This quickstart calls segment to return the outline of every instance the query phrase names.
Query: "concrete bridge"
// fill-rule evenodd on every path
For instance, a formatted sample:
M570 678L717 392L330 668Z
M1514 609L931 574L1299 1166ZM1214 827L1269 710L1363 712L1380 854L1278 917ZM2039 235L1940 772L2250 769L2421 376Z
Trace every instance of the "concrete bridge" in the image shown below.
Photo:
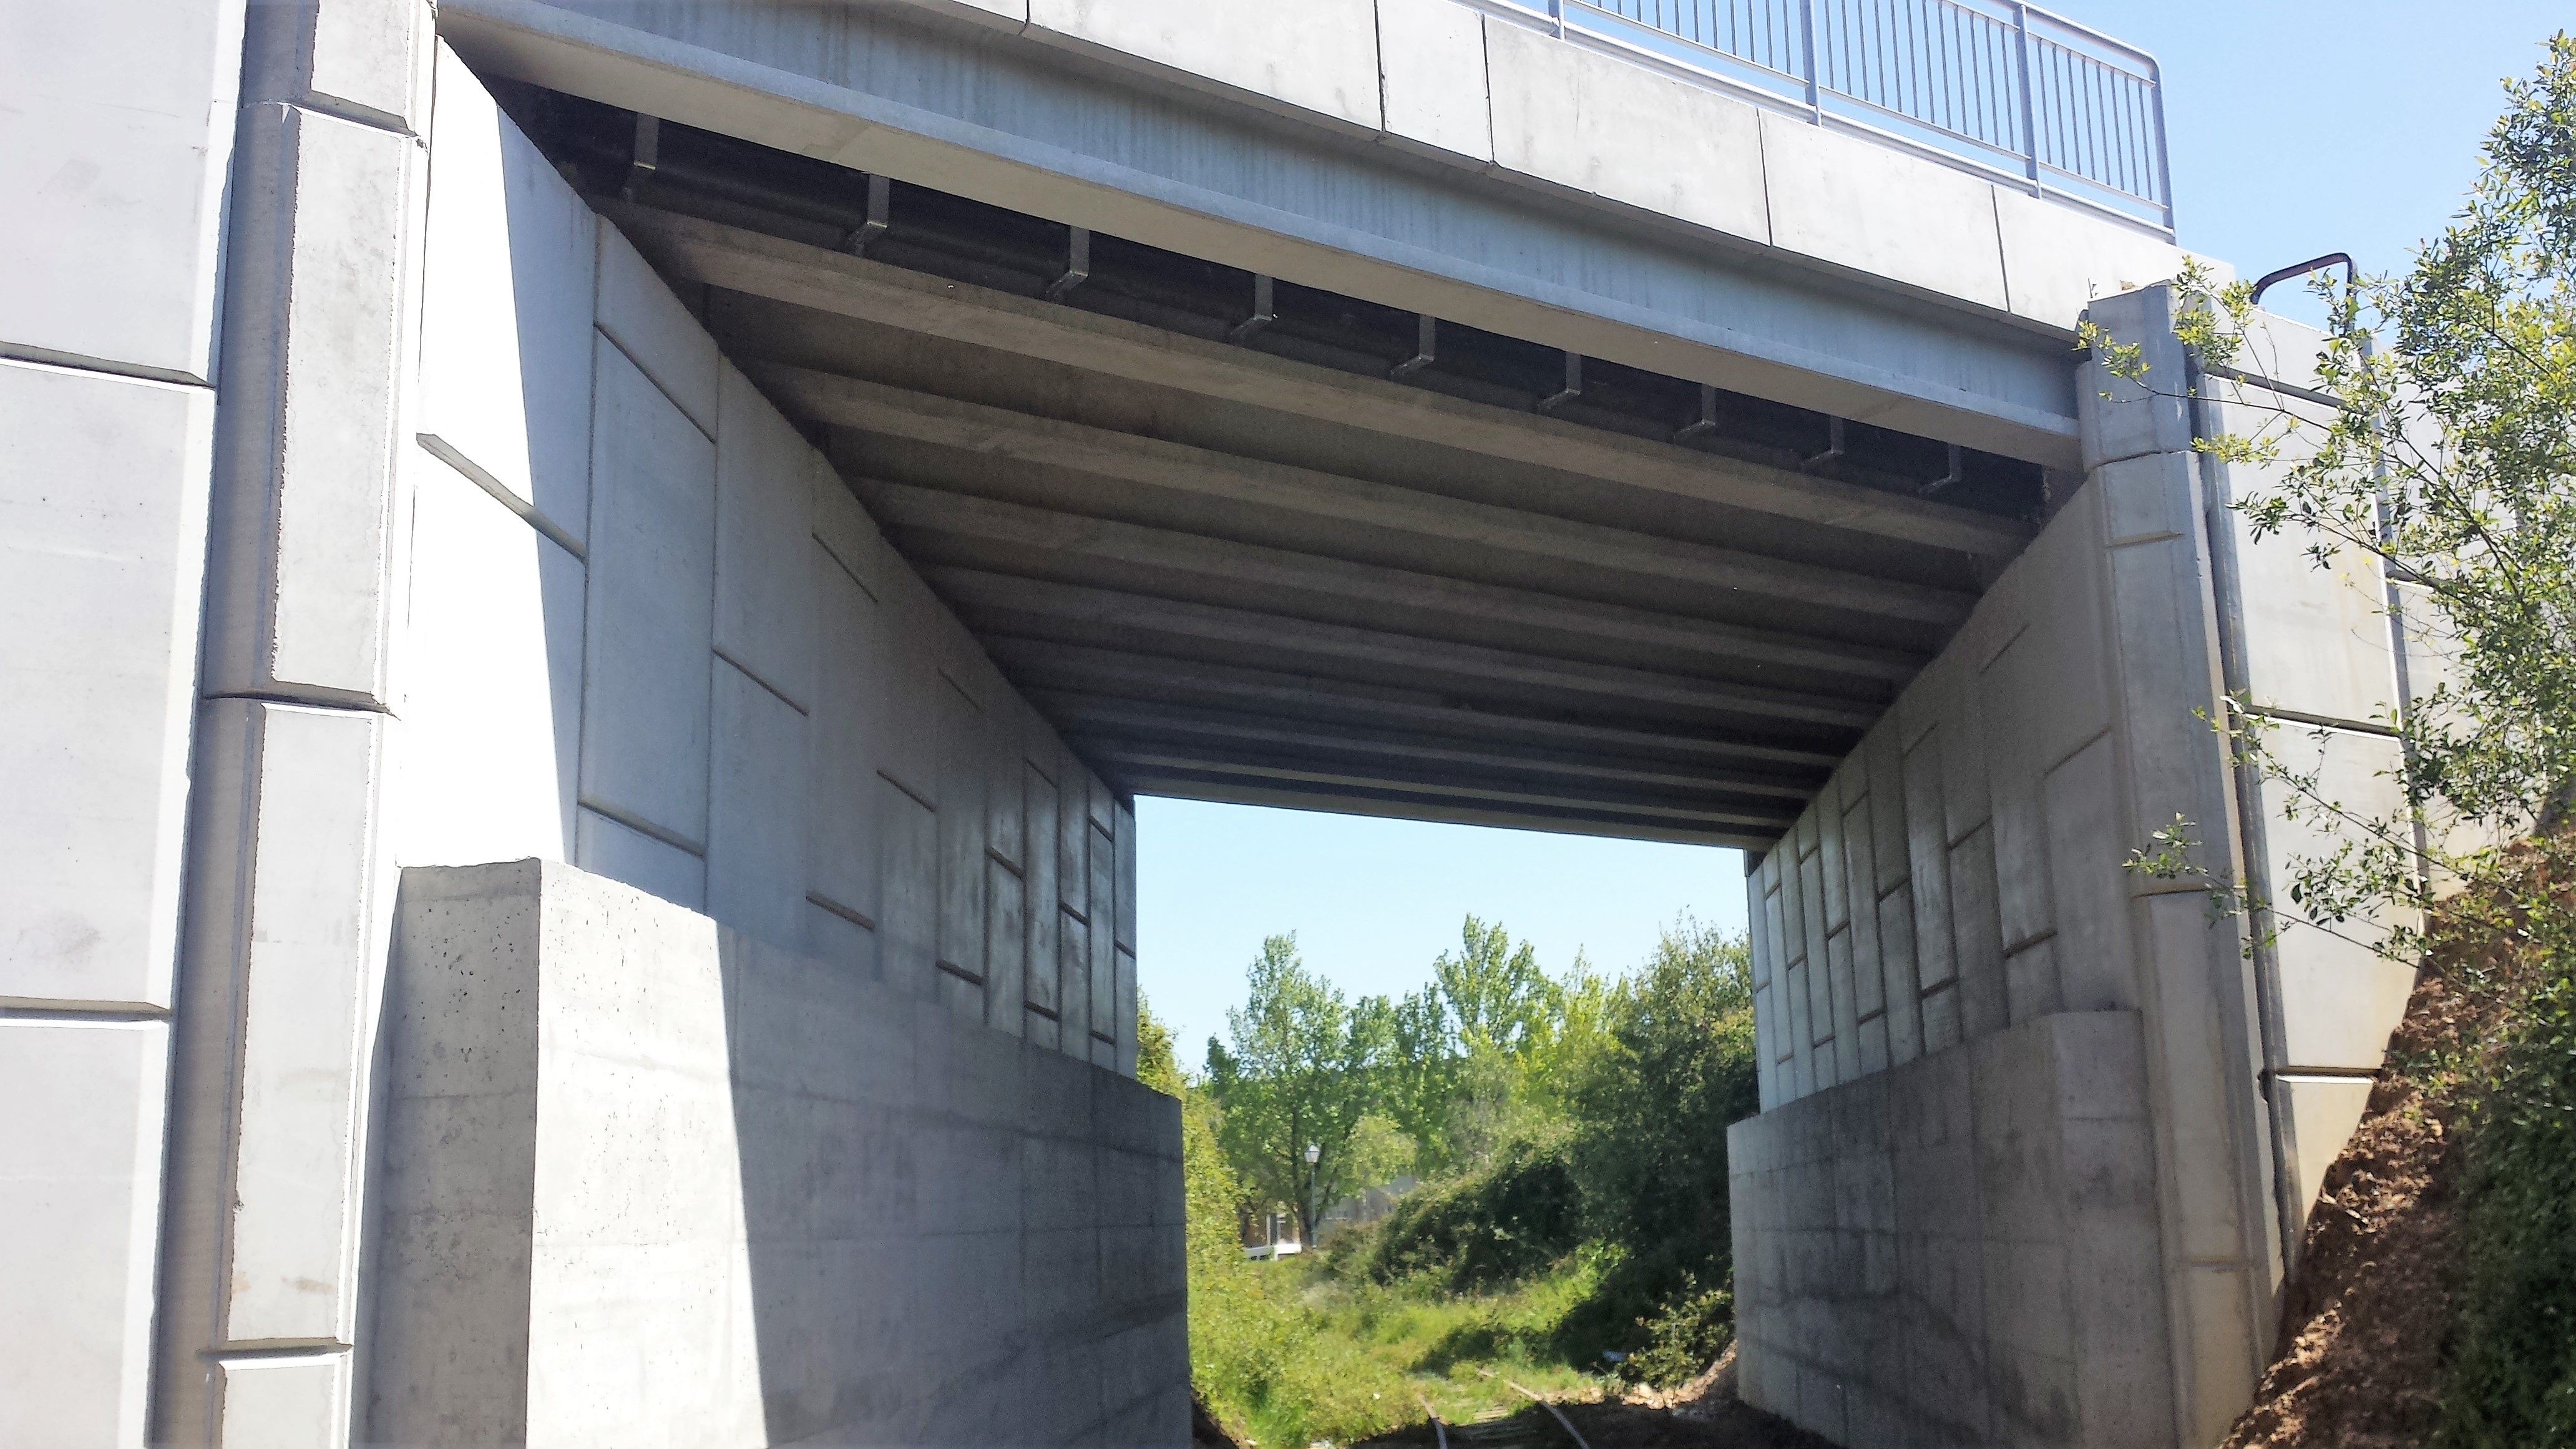
M1156 794L1735 845L1749 852L1764 1112L1730 1134L1745 1394L1842 1444L2207 1445L2249 1398L2297 1226L2360 1107L2408 982L2354 950L2294 932L2253 952L2195 891L2120 868L2160 823L2199 821L2211 869L2263 879L2311 841L2199 721L2230 690L2307 727L2350 797L2377 792L2408 670L2367 567L2328 577L2224 508L2262 481L2191 446L2308 395L2314 336L2274 324L2248 370L2182 403L2153 62L2019 6L1909 0L1898 31L1849 6L1201 0L276 0L5 0L0 436L8 787L0 806L0 1441L26 1445L1179 1444L1188 1436L1176 1114L1134 1081L1135 795ZM2086 313L2151 361L2141 390L2075 353Z

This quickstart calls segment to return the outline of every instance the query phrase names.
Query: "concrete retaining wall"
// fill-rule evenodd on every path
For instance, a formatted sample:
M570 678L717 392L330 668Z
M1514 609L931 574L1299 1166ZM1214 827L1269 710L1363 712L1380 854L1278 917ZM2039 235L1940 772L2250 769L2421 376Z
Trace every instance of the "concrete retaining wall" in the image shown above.
M2138 877L2122 861L2178 816L2194 823L2200 865L2263 896L2295 855L2323 848L2313 821L2294 822L2278 788L2233 772L2210 725L2231 688L2290 725L2278 742L2289 753L2324 750L2331 788L2360 809L2388 805L2386 717L2399 697L2391 631L2368 560L2337 577L2312 568L2294 537L2257 542L2227 505L2265 482L2195 451L2194 437L2263 427L2284 395L2227 383L2191 403L2166 288L2097 301L2093 319L2144 349L2146 384L2082 367L2087 477L1754 872L1753 969L1765 1115L1808 1102L1874 1101L1881 1076L2075 1013L2136 1012L2141 1038L2160 1291L2174 1404L2162 1420L2171 1443L2207 1443L2244 1407L2270 1345L2273 1291L2324 1170L2351 1132L2412 977L2322 933L2294 929L2250 952L2237 922L2212 912L2197 880ZM2005 1393L1989 1405L1992 1433L2057 1422L2032 1442L2136 1443L2148 1416L2054 1418ZM1834 1281L1819 1258L1745 1304L1745 1333L1775 1347L1808 1341L1782 1318ZM1835 1311L1875 1333L1922 1353L1923 1324L1892 1301L1856 1298ZM2295 386L2320 338L2269 322L2256 364ZM1989 1238L2046 1233L2046 1218L2011 1219L2032 1198L1990 1195ZM1823 1426L1801 1388L1755 1376L1755 1400Z
M2143 1042L2136 1012L2099 1011L2052 1014L1804 1098L1733 1126L1728 1145L1742 1393L1840 1444L1886 1449L1943 1446L2169 1445L2175 1442Z
M390 988L365 1442L409 1446L575 1446L1184 1444L1189 1436L1178 1103L1115 1073L986 1029L925 998L752 937L571 866L533 861L404 873Z
M589 211L455 58L442 50L432 140L418 439L403 455L412 508L407 622L398 643L400 734L390 776L389 840L399 865L465 864L529 856L574 862L696 910L771 945L805 952L1098 1064L1133 1072L1135 975L1133 814L1062 743L882 535L834 470L757 392L621 234Z
M223 213L242 60L242 6L122 0L76 5L0 2L0 212L0 586L0 755L9 777L0 790L0 1224L0 1444L138 1444L144 1437L173 1009L177 1001L183 860L216 405L215 362Z

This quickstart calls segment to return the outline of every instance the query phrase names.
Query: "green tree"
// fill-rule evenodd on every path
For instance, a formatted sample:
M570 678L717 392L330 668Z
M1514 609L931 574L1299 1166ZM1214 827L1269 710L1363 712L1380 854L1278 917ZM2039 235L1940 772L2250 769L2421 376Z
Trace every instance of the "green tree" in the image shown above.
M1550 983L1536 961L1534 947L1526 942L1515 945L1501 923L1488 924L1471 914L1463 921L1459 951L1442 953L1434 962L1434 981L1457 1041L1468 1056L1483 1052L1516 1053L1544 1029L1552 1003Z
M1268 937L1248 971L1246 1006L1228 1011L1230 1046L1210 1039L1208 1058L1209 1083L1223 1115L1218 1136L1257 1195L1293 1206L1303 1229L1301 1241L1313 1242L1314 1217L1352 1185L1348 1148L1378 1096L1378 1075L1394 1030L1394 1010L1383 997L1365 997L1355 1003L1303 965L1293 935ZM1316 1162L1306 1161L1309 1146L1317 1150Z
M1412 1168L1426 1171L1439 1161L1451 1100L1458 1087L1458 1064L1448 1012L1435 985L1404 995L1391 1008L1389 1049L1380 1071L1382 1111L1412 1143Z
M1728 1214L1726 1128L1759 1108L1747 940L1684 917L1662 933L1653 957L1610 987L1602 1009L1602 1036L1567 1089L1574 1119L1572 1162L1582 1192L1586 1235L1624 1250L1582 1326L1600 1339L1659 1349L1633 1366L1658 1378L1687 1377L1708 1359L1677 1369L1684 1360L1715 1353L1731 1332L1731 1240Z

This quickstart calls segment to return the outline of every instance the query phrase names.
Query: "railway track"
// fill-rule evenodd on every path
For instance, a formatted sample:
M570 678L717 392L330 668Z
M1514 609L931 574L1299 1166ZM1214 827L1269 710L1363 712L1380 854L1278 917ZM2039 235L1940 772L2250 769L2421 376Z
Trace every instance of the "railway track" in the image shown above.
M1570 1449L1592 1449L1560 1409L1534 1392L1507 1379L1505 1384L1546 1411L1544 1418L1525 1413L1455 1425L1441 1419L1425 1399L1417 1397L1433 1429L1436 1449Z

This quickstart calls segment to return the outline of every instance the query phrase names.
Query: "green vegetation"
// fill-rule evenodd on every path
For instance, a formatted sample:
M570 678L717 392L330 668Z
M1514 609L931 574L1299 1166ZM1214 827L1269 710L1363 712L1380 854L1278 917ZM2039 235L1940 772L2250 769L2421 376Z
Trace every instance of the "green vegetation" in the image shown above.
M2407 1068L2464 1131L2460 1316L2445 1344L2440 1443L2458 1449L2576 1445L2576 368L2576 37L2557 35L2532 79L2511 84L2467 207L2402 276L2365 278L2338 294L2320 278L2335 318L2318 385L2341 405L2324 421L2285 408L2263 429L2206 445L2227 459L2283 464L2278 485L2236 504L2256 530L2305 540L2315 566L2337 572L2372 554L2409 587L2404 626L2450 655L2449 677L2418 693L2406 717L2387 721L2404 742L2402 808L2374 813L2335 797L2312 766L2316 747L2272 743L2279 727L2240 703L2220 725L2243 764L2285 787L2295 816L2333 833L2337 844L2291 864L2273 899L2245 899L2235 881L2207 880L2215 897L2251 914L2254 950L2284 927L2331 932L2403 963L2449 972L2479 1029L2469 1042ZM2247 346L2250 296L2243 284L2212 291L2195 275L2186 341L2204 363L2227 363ZM2149 874L2198 877L2190 821L2176 821L2131 863ZM2102 347L2111 370L2152 387L2134 353Z
M1228 1016L1230 1042L1210 1041L1203 1077L1182 1071L1167 1032L1148 1017L1140 1030L1139 1078L1184 1100L1194 1385L1204 1405L1239 1434L1266 1446L1341 1443L1420 1418L1423 1401L1452 1421L1522 1405L1509 1381L1543 1392L1601 1387L1607 1378L1674 1384L1701 1372L1732 1339L1724 1129L1757 1106L1745 943L1685 920L1666 932L1653 958L1625 976L1606 976L1580 961L1553 977L1503 927L1470 917L1421 992L1348 1001L1302 963L1292 937L1271 937L1249 969L1247 1005ZM1421 1180L1379 1224L1338 1234L1323 1252L1273 1263L1245 1260L1237 1241L1239 1214L1283 1208L1300 1215L1405 1173Z

